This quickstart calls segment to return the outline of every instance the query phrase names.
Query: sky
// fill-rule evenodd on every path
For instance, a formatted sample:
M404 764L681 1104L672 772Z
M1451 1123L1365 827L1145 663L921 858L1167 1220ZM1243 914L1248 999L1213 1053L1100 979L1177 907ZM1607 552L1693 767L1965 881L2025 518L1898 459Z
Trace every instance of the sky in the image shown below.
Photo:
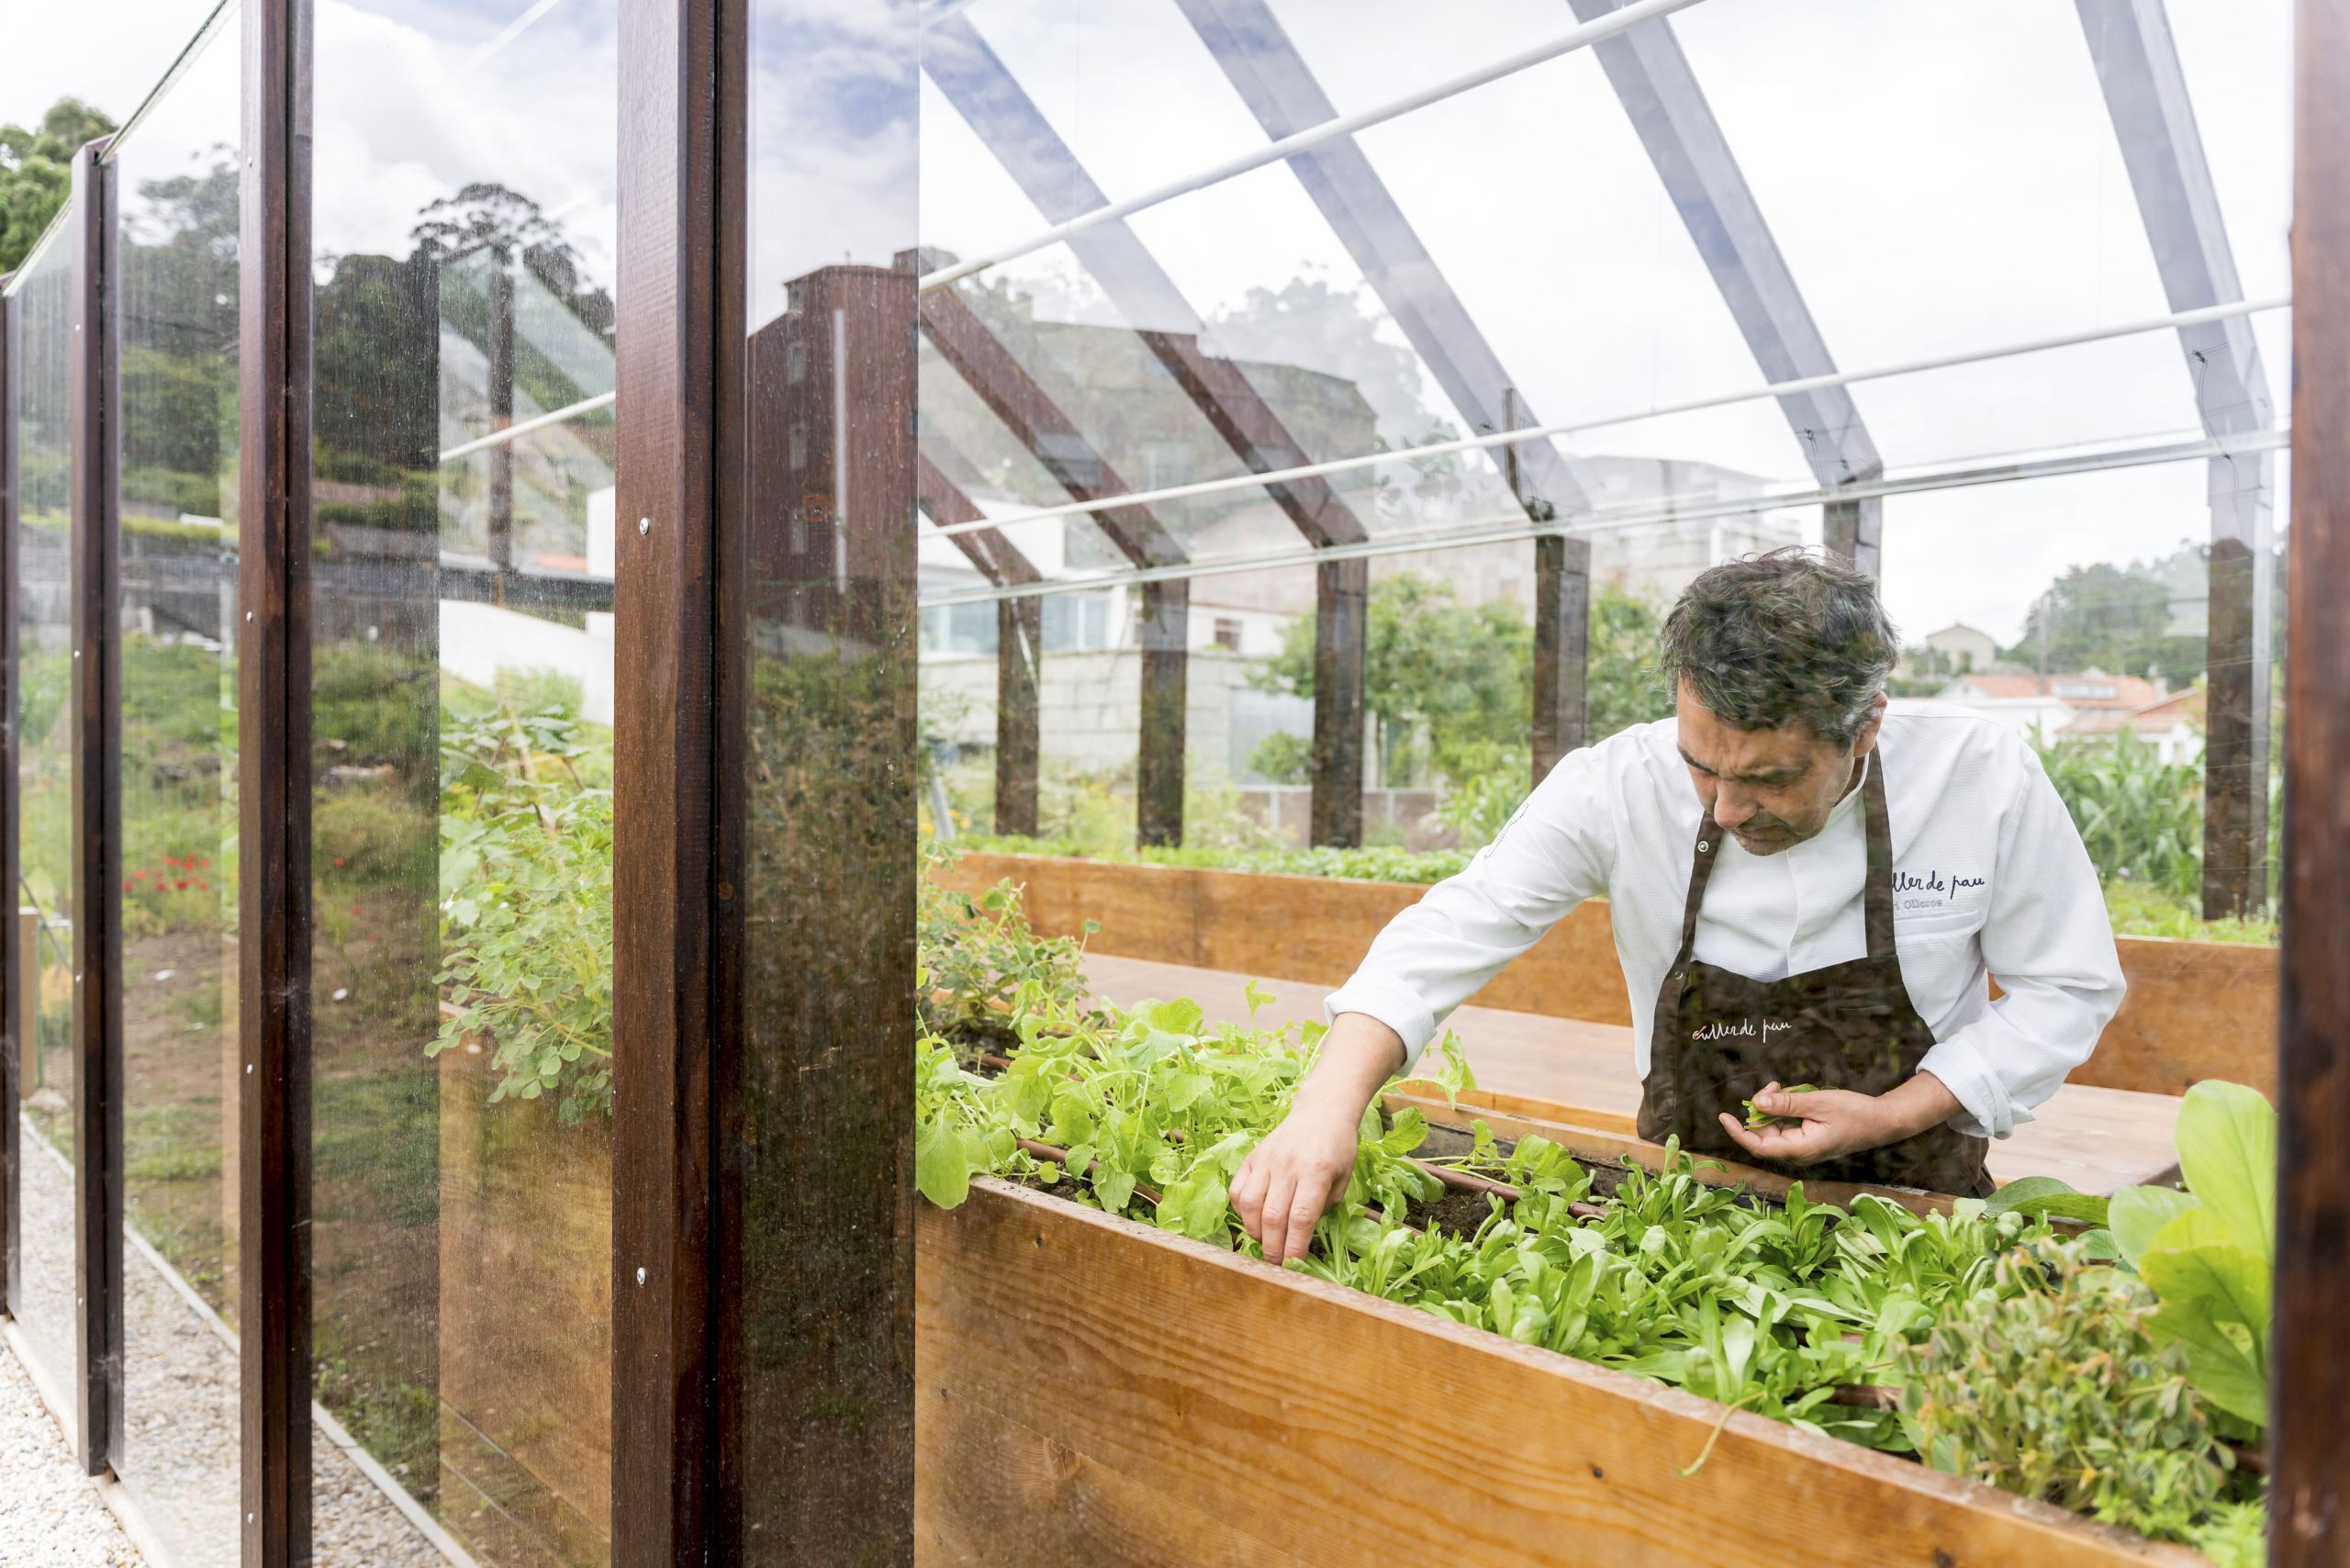
M2157 315L2166 308L2074 6L2050 0L1707 0L1672 21L1831 353L1849 370ZM1363 134L1360 144L1539 419L1595 419L1759 385L1762 377L1595 59L1570 54ZM590 275L609 284L616 233L613 0L319 0L318 229L322 252L403 252L420 208L476 179L509 184L557 216ZM890 48L908 14L863 0L766 0L757 13L754 222L757 319L783 308L782 280L833 259L882 263L912 240L967 254L1042 229L1045 221L934 86L913 98L890 83ZM1093 177L1114 198L1263 143L1264 135L1171 0L977 0L962 9ZM1894 498L1886 507L1885 587L1897 620L1919 633L1960 619L2012 638L2033 596L2067 564L2157 555L2207 531L2202 465L2186 465ZM2192 382L2171 333L1861 386L1853 395L1887 464L1899 469L2195 433ZM2168 0L2244 287L2254 297L2285 293L2290 101L2289 0ZM1574 17L1562 0L1275 0L1275 12L1342 113L1564 32ZM1274 165L1147 211L1132 224L1199 313L1211 318L1301 277L1360 291L1361 275L1291 172ZM0 120L29 121L63 92L126 116L211 9L207 0L80 0L73 6L13 5L0 62ZM1804 476L1801 449L1774 403L1625 424L1573 438L1568 451L1695 458L1777 481ZM150 131L156 166L233 136L233 72L222 59ZM1002 268L1062 299L1083 287L1058 247ZM2288 386L2284 313L2256 317L2272 397ZM1430 378L1422 401L1435 417L1459 422ZM1381 339L1404 342L1364 292ZM901 193L919 162L919 214Z

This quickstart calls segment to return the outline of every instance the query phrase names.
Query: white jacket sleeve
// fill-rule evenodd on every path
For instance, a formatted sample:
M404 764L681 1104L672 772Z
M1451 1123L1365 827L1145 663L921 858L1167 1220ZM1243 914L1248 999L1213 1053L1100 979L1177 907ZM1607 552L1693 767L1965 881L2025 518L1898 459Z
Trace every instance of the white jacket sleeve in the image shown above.
M1325 1002L1330 1017L1348 1012L1368 1014L1393 1028L1404 1040L1408 1072L1445 1017L1585 899L1605 892L1615 858L1614 816L1606 782L1610 742L1572 752L1530 795L1499 834L1460 874L1437 884L1385 927L1351 979Z
M1964 1133L2003 1137L2055 1092L2070 1070L2087 1059L2123 998L2124 980L2099 880L2074 823L2036 757L2031 756L2002 828L1989 909L1979 939L1986 965L2004 992L1983 1017L1959 1029L1930 1049L1919 1065L1948 1087L1965 1110L1950 1124Z

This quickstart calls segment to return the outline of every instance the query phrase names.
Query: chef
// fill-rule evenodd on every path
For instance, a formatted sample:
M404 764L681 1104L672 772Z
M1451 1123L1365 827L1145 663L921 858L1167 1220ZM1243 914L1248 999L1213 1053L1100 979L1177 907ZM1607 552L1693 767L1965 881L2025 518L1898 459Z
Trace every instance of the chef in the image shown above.
M1631 1003L1641 1137L1789 1173L1985 1195L1987 1138L2007 1136L2088 1056L2124 987L2098 877L2068 813L2025 741L1980 714L1936 705L1889 707L1883 689L1899 645L1870 578L1831 559L1786 549L1711 568L1695 580L1666 619L1660 663L1676 695L1676 717L1633 727L1563 758L1470 866L1391 921L1351 979L1326 1001L1333 1024L1287 1117L1245 1160L1230 1187L1234 1207L1270 1260L1300 1256L1353 1171L1360 1114L1382 1083L1413 1066L1447 1015L1583 900L1605 895ZM1750 1131L1742 1114L1748 1098L1779 1122Z

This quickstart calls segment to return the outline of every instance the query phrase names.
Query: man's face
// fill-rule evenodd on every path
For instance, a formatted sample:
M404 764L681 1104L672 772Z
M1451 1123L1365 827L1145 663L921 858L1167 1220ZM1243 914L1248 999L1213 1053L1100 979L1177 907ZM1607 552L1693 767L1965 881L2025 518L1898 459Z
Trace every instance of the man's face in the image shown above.
M1700 799L1715 822L1733 834L1749 854L1776 854L1817 834L1851 785L1855 761L1874 745L1883 708L1871 716L1848 748L1822 739L1803 720L1768 730L1741 730L1725 723L1705 707L1685 679L1677 692L1680 749Z

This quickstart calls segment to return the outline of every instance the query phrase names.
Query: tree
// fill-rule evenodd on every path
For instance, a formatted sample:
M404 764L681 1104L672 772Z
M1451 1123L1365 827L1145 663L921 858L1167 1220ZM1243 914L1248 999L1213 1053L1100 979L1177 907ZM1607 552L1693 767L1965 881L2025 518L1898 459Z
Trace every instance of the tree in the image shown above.
M1531 727L1532 628L1516 600L1460 605L1451 583L1408 573L1378 581L1370 598L1365 660L1365 707L1377 718L1383 743L1384 785L1407 786L1426 767L1459 784L1499 770L1513 773L1522 786ZM1670 712L1672 705L1652 675L1660 621L1655 609L1618 588L1602 588L1593 599L1587 683L1593 739ZM1312 695L1315 618L1304 616L1288 625L1281 651L1251 677L1259 689Z
M84 143L117 129L109 117L69 95L51 106L36 131L14 124L0 126L0 274L19 266L70 196L71 162L75 152Z
M2170 556L2121 566L2104 562L2075 566L2057 578L2029 613L2023 638L2004 656L2029 667L2040 667L2045 630L2045 666L2050 673L2076 672L2093 667L2116 675L2162 677L2174 685L2189 684L2203 668L2207 645L2201 633L2174 635L2172 605L2179 591L2174 580L2200 575L2203 547L2190 545Z

